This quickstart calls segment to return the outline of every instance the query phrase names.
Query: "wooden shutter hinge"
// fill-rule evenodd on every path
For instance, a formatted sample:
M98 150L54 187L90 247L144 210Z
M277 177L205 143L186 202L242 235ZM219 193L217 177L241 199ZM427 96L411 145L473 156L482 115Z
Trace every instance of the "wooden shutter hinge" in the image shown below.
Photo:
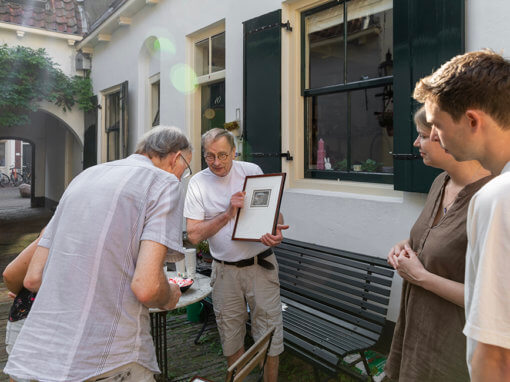
M290 22L288 19L286 23L280 23L280 25L281 27L286 29L287 31L291 31L293 30L290 24Z

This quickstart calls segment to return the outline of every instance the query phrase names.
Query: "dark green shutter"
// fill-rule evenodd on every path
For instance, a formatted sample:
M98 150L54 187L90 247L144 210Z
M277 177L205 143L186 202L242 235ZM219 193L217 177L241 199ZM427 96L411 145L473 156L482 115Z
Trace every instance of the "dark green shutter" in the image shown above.
M464 0L399 0L394 2L394 125L395 129L394 142L394 153L404 154L417 153L412 144L417 135L412 117L418 106L412 99L412 92L417 81L421 78L430 74L442 64L454 56L464 52ZM428 192L432 182L439 170L424 166L421 159L409 160L394 160L395 173L394 184L397 190L420 192Z
M98 117L97 106L97 96L92 96L92 102L94 106L93 109L84 113L85 130L84 137L83 160L83 169L93 166L97 164L97 121Z
M265 173L281 172L281 160L280 156L281 148L281 10L278 10L244 22L244 55L243 59L244 65L244 147L245 159L259 165Z

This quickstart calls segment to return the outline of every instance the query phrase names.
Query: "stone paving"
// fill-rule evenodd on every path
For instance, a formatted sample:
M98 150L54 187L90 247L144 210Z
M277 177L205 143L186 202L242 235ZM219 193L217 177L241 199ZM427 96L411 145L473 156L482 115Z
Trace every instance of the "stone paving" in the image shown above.
M167 315L168 333L167 342L171 377L168 381L177 382L189 381L193 375L199 375L213 381L224 381L226 370L226 361L222 354L218 331L214 319L211 320L198 345L194 345L193 341L202 324L189 322L185 310L180 310ZM51 212L42 208L30 208L30 199L22 199L17 189L13 188L0 188L0 272L27 245L36 238L41 229L45 226L51 217ZM306 382L315 380L313 367L291 353L284 352L280 361L279 381ZM9 310L12 300L7 297L7 291L2 279L0 285L0 371L2 370L7 360L4 343L5 339L5 328ZM352 380L344 375L328 376L319 371L318 382L347 381ZM0 372L0 376L0 382L8 381L8 377ZM250 375L246 382L255 380L256 375ZM247 338L246 346L250 346L251 339Z

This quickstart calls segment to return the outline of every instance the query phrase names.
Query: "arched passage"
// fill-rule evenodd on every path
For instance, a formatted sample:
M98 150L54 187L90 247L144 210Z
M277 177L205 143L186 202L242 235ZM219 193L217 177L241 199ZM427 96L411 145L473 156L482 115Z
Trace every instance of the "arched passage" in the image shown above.
M83 125L73 128L62 119L51 112L42 109L30 114L30 122L24 126L8 127L0 126L0 138L9 139L16 139L31 143L33 149L32 166L32 188L31 207L43 206L50 208L56 205L70 181L82 170L83 144L75 129L82 129Z
M20 177L21 175L20 171L24 172L28 171L30 175L30 183L31 187L30 198L30 206L36 206L35 194L34 179L35 175L34 171L35 159L35 145L32 140L15 136L0 136L0 142L4 140L9 141L16 141L15 145L19 142L23 142L20 148L15 147L13 152L6 152L3 154L11 156L11 159L7 158L6 159L3 167L0 166L3 172L7 174L6 170L12 166L17 170ZM25 149L28 145L29 150Z

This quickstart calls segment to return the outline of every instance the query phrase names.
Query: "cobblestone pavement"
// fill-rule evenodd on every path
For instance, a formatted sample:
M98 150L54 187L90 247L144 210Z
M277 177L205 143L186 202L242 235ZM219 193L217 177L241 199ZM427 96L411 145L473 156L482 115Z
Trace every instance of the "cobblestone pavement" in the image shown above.
M17 187L6 187L4 188L0 188L0 224L5 225L0 232L0 236L4 233L20 228L14 226L24 221L36 221L41 219L48 220L52 213L44 208L30 208L30 198L22 198Z

